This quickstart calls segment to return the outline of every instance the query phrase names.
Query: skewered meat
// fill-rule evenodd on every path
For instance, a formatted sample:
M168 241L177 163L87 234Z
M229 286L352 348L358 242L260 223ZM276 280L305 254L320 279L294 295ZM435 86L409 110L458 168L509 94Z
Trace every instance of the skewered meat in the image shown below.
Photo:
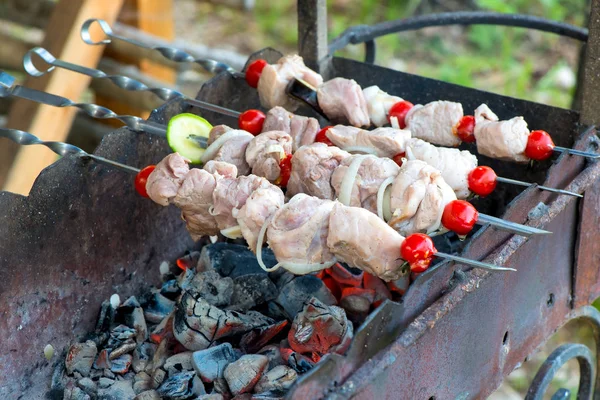
M203 169L212 174L217 174L223 177L234 178L238 177L238 172L237 167L233 164L221 161L216 161L212 160L205 164Z
M172 153L159 162L152 174L149 175L146 185L146 189L149 196L153 201L163 206L167 206L176 195L186 175L189 171L188 161L177 153Z
M530 160L525 154L525 150L530 132L523 117L515 117L506 121L499 121L498 117L492 112L486 104L481 104L475 111L475 128L474 133L476 140L477 148L479 153L497 159L521 162L526 162Z
M383 181L390 177L396 176L399 171L398 165L392 160L388 158L382 158L371 156L363 159L356 175L350 198L349 206L362 207L374 213L377 213L377 192ZM346 177L350 165L359 155L354 155L343 160L340 166L336 168L331 177L331 184L335 190L337 197L340 198L340 191L344 178L348 179L352 177Z
M318 121L314 118L306 117L291 113L281 107L275 107L268 111L262 130L263 132L270 131L283 131L289 134L293 140L292 150L295 152L299 147L313 143L320 128Z
M407 129L411 131L412 137L422 139L428 142L444 146L458 146L462 141L453 133L453 127L460 121L463 116L463 109L460 103L445 101L435 101L424 105L416 105L407 113L405 121Z
M290 197L300 193L304 193L324 199L333 200L335 197L334 189L331 185L331 176L335 169L339 166L343 159L350 157L350 154L336 147L328 146L322 143L314 143L314 144L302 147L297 150L292 161L292 168L290 178L287 187L287 195Z
M406 158L410 160L414 159L423 161L440 171L445 182L452 188L459 199L464 199L468 197L470 193L468 182L468 174L476 167L478 162L476 157L468 151L449 148L437 147L429 143L419 139L412 139L407 143L406 154Z
M393 218L388 222L390 226L403 235L414 233L431 233L440 227L442 214L445 206L452 200L456 200L456 196L451 188L443 179L439 171L422 161L414 160L404 162L392 184L390 203Z
M378 127L385 126L388 122L388 114L391 108L394 104L403 100L402 98L390 95L382 90L377 86L371 86L363 89L363 94L367 103L369 117L372 124Z
M280 188L271 184L269 187L262 187L254 191L239 210L234 208L232 211L232 216L237 219L240 226L242 235L246 239L251 250L256 252L256 247L259 231L265 223L267 219L271 216L280 208L284 205L284 195Z
M329 232L327 238L327 244L331 252L335 255L337 259L377 276L386 281L394 280L400 278L402 261L400 257L399 249L404 239L401 235L372 213L361 208L343 206L340 202L335 204L329 218Z
M305 66L302 57L295 55L287 55L278 60L277 64L272 64L266 65L262 71L257 87L261 104L268 109L272 108L276 106L280 106L290 111L295 111L298 107L298 103L291 98L286 93L286 88L293 78L300 78L316 88L323 83L322 77L318 74Z
M335 260L328 247L329 217L336 202L321 199L303 194L298 194L276 212L267 230L268 243L280 262L303 264L325 263Z
M281 159L287 154L291 154L292 150L292 139L290 135L283 131L268 131L260 134L253 138L246 148L245 159L248 164L252 169L253 174L263 177L272 182L279 178L281 172L280 165Z
M211 145L220 138L221 142L216 143L219 147L215 150L214 155L205 153L204 162L211 160L226 162L235 165L240 175L246 175L250 173L250 167L247 162L245 156L246 149L251 140L254 139L254 135L242 130L234 130L224 125L217 125L210 131L208 140L209 150Z
M369 114L366 100L362 90L356 81L342 78L335 78L326 82L317 89L317 97L319 105L323 111L332 122L337 123L344 123L349 122L352 126L361 127L370 125Z
M358 128L341 125L336 125L328 130L326 135L333 144L347 151L361 151L365 152L374 151L376 156L392 158L397 155L405 152L407 143L411 137L411 132L407 130L403 130L392 128L380 128L370 131Z

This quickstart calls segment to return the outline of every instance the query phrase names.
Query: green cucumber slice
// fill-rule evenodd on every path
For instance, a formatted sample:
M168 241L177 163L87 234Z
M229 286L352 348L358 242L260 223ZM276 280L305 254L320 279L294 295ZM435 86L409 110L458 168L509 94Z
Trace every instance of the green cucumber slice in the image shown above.
M177 152L182 156L188 159L195 164L201 164L201 158L206 149L200 145L198 141L193 139L194 136L208 139L209 133L213 127L206 119L191 113L182 113L171 118L168 124L166 137L169 145L173 151Z

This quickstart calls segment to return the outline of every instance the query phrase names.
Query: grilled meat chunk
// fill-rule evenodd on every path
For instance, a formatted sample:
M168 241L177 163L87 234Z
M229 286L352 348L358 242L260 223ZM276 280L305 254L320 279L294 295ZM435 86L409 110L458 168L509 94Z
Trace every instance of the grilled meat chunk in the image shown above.
M496 159L506 160L520 162L526 162L530 160L525 154L525 150L530 132L523 117L515 117L509 120L503 121L499 121L498 117L492 112L486 104L481 104L475 111L475 128L474 133L476 140L477 148L479 153Z
M411 131L412 137L422 139L428 142L444 146L458 146L462 141L453 133L453 127L462 119L463 115L462 104L448 101L435 101L424 105L416 105L406 114L406 128Z
M252 134L243 130L234 130L224 125L219 125L214 127L209 134L208 144L211 145L225 134L235 136L228 139L224 137L220 140L224 140L210 160L225 162L235 165L240 175L246 175L250 173L250 167L245 158L245 154L247 146L254 137Z
M363 89L363 94L367 103L369 117L372 124L378 127L385 126L388 122L388 114L390 109L394 104L403 100L402 98L390 95L382 90L377 86L371 86Z
M228 163L226 162L210 160L206 165L202 168L211 174L217 174L223 177L232 178L236 178L238 174L237 167L233 164Z
M353 126L360 127L370 125L369 114L367 104L362 90L356 81L343 78L335 78L326 82L317 89L317 97L319 105L327 117L334 123L349 123Z
M263 128L263 132L272 131L283 131L287 133L292 137L293 141L292 151L295 152L299 147L313 143L316 135L320 129L318 121L314 118L306 117L291 113L281 107L274 107L267 113Z
M146 185L146 189L149 196L153 201L163 206L167 206L176 195L186 175L189 171L189 161L184 158L177 153L172 153L166 157L157 164L155 169L148 177Z
M280 160L287 154L291 154L292 150L292 139L290 135L283 131L268 131L258 135L251 140L246 149L245 158L248 164L252 169L252 173L265 178L271 182L276 181L280 176Z
M341 125L336 125L328 130L326 135L332 143L344 150L351 151L363 149L374 151L377 156L392 158L397 155L405 152L407 142L411 137L411 132L407 130L403 130L392 128L380 128L370 131L358 128Z

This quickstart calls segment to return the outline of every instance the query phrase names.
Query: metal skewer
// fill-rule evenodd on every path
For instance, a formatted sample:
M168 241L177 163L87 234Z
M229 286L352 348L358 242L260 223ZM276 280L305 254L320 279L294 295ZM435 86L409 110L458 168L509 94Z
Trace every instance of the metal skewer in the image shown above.
M434 256L454 261L470 265L476 267L489 270L500 271L516 271L516 269L512 268L505 267L501 267L491 264L475 260L473 260L445 253L437 252L434 255Z
M552 232L520 224L484 214L479 213L477 223L479 225L489 224L496 227L509 232L523 236L528 237L532 235L539 234L552 234Z
M45 146L60 156L64 156L68 154L74 154L85 158L89 158L97 162L105 165L112 166L127 172L139 174L140 169L114 161L92 154L86 152L80 148L67 143L51 141L44 141L32 134L16 129L0 128L0 136L11 140L21 145L43 145Z
M122 89L132 91L147 91L152 93L162 100L167 101L179 98L183 99L189 104L210 111L233 117L238 118L241 113L233 110L202 101L194 99L174 89L149 87L141 82L123 75L109 75L100 70L86 67L57 59L45 49L41 47L35 47L27 52L23 59L23 65L27 73L33 76L38 77L42 76L51 71L56 67L79 73L94 78L105 79L110 80L113 84ZM45 71L37 68L34 64L32 58L33 54L39 56L48 66Z
M579 150L571 149L559 146L554 146L553 150L560 153L565 153L584 157L594 159L600 159L600 154L585 152Z
M176 48L165 46L160 46L152 47L141 42L114 34L113 30L107 22L101 19L88 19L83 24L81 30L81 37L86 44L92 45L109 44L114 39L123 41L139 47L160 52L163 57L175 62L188 62L197 64L210 73L217 74L223 72L227 72L236 77L244 77L244 75L225 63L210 59L202 59L196 58L192 55L182 50ZM90 31L90 27L96 22L107 38L99 41L95 41L91 38Z
M543 190L561 194L579 197L583 199L583 195L573 192L565 190L553 188L546 186L537 185L537 188ZM496 181L520 186L529 187L533 184L525 182L508 178L498 177L497 176Z

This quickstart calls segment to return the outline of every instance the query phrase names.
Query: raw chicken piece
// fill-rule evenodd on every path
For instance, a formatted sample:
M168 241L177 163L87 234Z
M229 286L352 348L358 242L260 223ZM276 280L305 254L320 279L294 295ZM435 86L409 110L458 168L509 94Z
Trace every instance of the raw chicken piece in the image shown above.
M247 200L254 191L260 188L268 188L272 185L265 179L252 174L247 176L240 176L234 179L230 178L224 178L217 180L215 188L212 195L213 207L210 213L214 216L218 226L221 231L239 225L236 219L232 214L233 209L241 209L245 204Z
M335 203L329 200L325 200L303 194L298 194L276 212L267 230L268 243L279 262L287 262L301 264L309 264L329 262L335 260L327 245L329 225L329 217Z
M268 218L272 216L276 211L284 205L284 195L281 189L273 184L266 188L261 187L253 192L240 209L234 208L232 212L233 217L237 219L239 225L243 236L246 240L251 250L256 251L258 235L260 230Z
M445 182L452 188L459 199L464 199L468 197L470 193L468 185L468 175L473 169L477 167L478 161L475 155L468 151L450 148L438 147L419 139L410 139L407 145L406 158L410 160L414 159L423 161L440 171Z
M240 175L246 175L250 173L250 167L245 158L245 153L248 145L254 136L248 132L242 130L224 129L229 128L224 125L218 125L211 130L208 141L209 147L216 140L224 134L236 135L222 142L215 154L210 160L225 162L235 165Z
M173 200L174 204L181 209L182 219L186 222L186 226L193 240L197 241L203 236L207 235L209 236L216 235L219 231L215 218L210 214L209 210L212 205L213 199L212 195L216 185L216 180L214 176L205 170L194 168L187 173L176 195Z
M394 104L403 100L402 98L390 95L382 90L377 86L371 86L363 89L363 94L367 103L369 117L372 124L378 127L388 124L388 114L390 109Z
M404 162L392 185L391 190L390 206L393 218L388 222L390 226L403 235L409 235L413 233L429 233L435 231L440 227L442 214L445 206L451 201L456 199L454 192L444 181L439 171L422 161L414 160Z
M335 169L339 166L343 159L350 157L350 154L336 147L328 146L323 143L314 143L314 144L301 147L294 155L292 161L292 168L287 187L287 196L290 197L300 193L304 193L324 199L334 200L335 196L334 190L331 184L331 176Z
M347 151L360 151L361 148L367 150L374 151L376 156L392 158L397 155L405 152L407 142L411 137L411 132L407 130L403 130L392 128L380 128L370 131L358 128L341 125L337 125L327 130L326 136L331 140L330 141L338 147Z
M524 154L530 132L523 117L515 117L509 120L503 121L498 121L498 117L492 112L486 104L481 104L475 111L475 128L474 133L476 140L477 148L479 153L496 159L520 162L528 162L529 158Z
M358 207L362 207L374 213L377 213L377 193L379 188L385 179L396 176L399 170L398 166L392 159L370 156L364 158L357 172L351 196L350 206ZM354 155L343 160L340 166L336 168L331 178L331 184L335 190L336 195L339 199L341 185L350 165L359 155Z
M251 140L246 149L245 158L248 164L252 169L252 173L265 178L271 182L276 181L280 176L280 160L287 154L291 154L292 150L292 139L290 135L283 131L268 131L258 135Z
M295 55L287 55L278 60L277 64L266 65L262 71L257 88L262 106L268 109L279 106L293 112L298 108L299 103L287 95L286 90L289 83L295 78L300 78L316 88L323 83L322 77L318 74L305 66L302 57Z
M186 175L189 171L189 161L184 158L177 153L172 153L159 162L154 170L148 177L146 185L146 189L149 196L153 201L163 206L167 206L176 195Z
M411 131L412 137L422 139L433 144L456 147L462 142L453 132L453 127L463 118L463 109L460 103L445 101L435 101L424 105L415 105L407 114L405 119L406 123L406 129Z
M369 114L366 100L361 88L356 81L343 78L335 78L326 82L317 89L317 97L319 105L329 120L335 123L349 123L353 126L360 127L370 125Z
M218 161L211 160L205 165L203 169L212 174L217 174L222 177L231 178L237 178L237 167L234 165L226 162Z
M352 266L357 267L386 281L396 280L400 277L403 261L400 257L400 246L405 239L376 215L362 208L344 206L337 202L329 216L329 233L327 237L327 246L339 261L345 262Z
M267 113L263 128L263 132L272 131L274 130L287 132L292 137L293 141L292 151L295 152L299 147L313 143L316 135L320 129L317 119L297 115L289 112L281 107L274 107Z

